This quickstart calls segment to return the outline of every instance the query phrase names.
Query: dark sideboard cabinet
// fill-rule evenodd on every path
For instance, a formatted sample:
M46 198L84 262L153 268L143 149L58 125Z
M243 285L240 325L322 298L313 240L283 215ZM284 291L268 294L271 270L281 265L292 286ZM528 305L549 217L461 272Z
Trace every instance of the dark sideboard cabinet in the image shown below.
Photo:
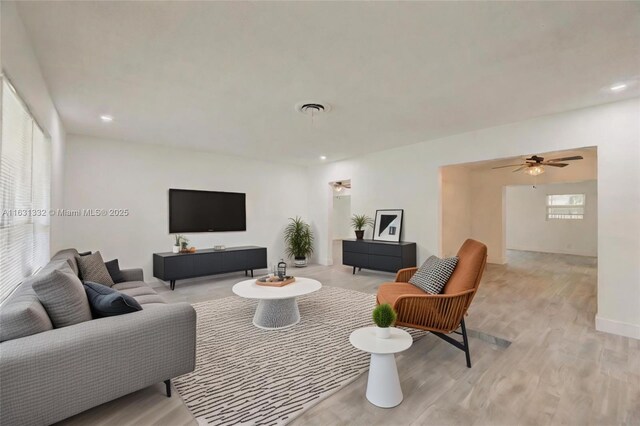
M250 271L252 278L254 269L267 269L267 249L263 247L251 246L229 247L223 250L203 249L193 253L175 253L169 252L153 254L153 276L164 281L169 281L171 290L175 289L176 280L233 272L244 271L246 277Z
M416 267L416 244L411 242L389 242L366 240L347 239L343 240L342 247L343 251L342 256L344 265L353 266L353 275L356 271L356 268L363 269L361 268L390 272L396 272L401 268Z

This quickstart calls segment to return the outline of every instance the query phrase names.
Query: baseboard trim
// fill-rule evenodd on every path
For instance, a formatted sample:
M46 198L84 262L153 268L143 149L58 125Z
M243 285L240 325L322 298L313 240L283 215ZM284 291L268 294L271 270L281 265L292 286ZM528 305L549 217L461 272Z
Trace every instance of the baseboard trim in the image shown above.
M604 318L597 314L595 322L596 324L596 330L609 333L640 340L640 325L633 324L615 320Z

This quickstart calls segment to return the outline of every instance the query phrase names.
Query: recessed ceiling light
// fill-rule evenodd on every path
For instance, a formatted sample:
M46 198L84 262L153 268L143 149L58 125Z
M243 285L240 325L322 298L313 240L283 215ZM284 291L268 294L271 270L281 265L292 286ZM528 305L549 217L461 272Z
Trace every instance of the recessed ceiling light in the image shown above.
M610 86L610 90L613 92L619 92L626 89L627 88L627 84L621 83L619 84L617 84Z
M113 117L109 115L101 115L100 118L103 122L111 122L113 121Z
M328 158L326 156L322 155L320 157L321 160L325 160Z

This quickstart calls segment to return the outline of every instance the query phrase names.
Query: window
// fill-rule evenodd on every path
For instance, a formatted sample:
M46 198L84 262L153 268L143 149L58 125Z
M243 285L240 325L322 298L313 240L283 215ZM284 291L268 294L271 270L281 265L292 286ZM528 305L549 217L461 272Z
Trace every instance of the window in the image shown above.
M50 173L51 167L50 143L10 84L3 78L1 91L0 146L0 303L4 300L23 279L32 274L47 263L49 256Z
M559 194L557 195L547 195L547 220L552 219L584 219L585 205L585 201L586 197L585 194Z

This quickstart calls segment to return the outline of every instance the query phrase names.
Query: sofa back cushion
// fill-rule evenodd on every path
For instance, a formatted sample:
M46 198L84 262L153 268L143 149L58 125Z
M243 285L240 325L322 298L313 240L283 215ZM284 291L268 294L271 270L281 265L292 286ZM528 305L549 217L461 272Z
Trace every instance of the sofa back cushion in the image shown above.
M482 243L468 238L463 244L458 252L458 263L452 275L443 290L443 294L455 294L469 289L477 288L486 263L487 253L487 247Z
M59 328L72 325L93 319L85 291L82 283L68 264L63 264L58 267L38 274L33 278L32 287L46 311L54 327Z
M0 309L0 342L28 336L53 329L51 321L46 311L40 302L36 294L30 286L25 286L17 289L15 293L7 300Z
M79 275L79 271L78 266L76 260L76 256L78 256L78 251L73 248L61 250L54 255L51 259L52 263L54 261L63 260L67 261L70 267L77 277Z

